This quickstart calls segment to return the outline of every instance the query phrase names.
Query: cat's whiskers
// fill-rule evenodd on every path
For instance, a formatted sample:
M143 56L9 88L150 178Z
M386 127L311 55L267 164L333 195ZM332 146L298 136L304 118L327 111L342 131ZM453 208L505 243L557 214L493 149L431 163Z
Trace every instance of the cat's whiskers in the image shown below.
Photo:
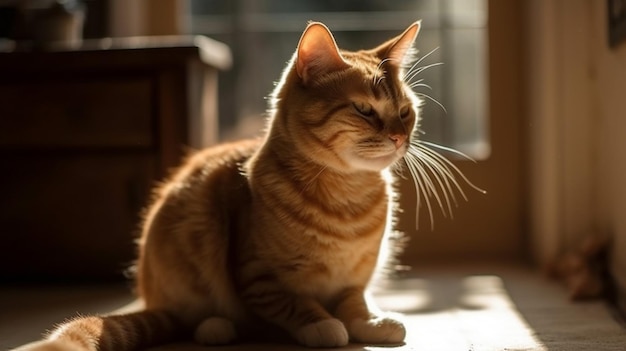
M422 83L425 80L423 79L419 79L419 80L410 84L409 87L413 89L414 88L420 87L424 87L432 91L432 87L429 85Z
M427 174L432 174L444 196L444 201L442 202L440 197L439 197L433 182L431 181L433 192L445 218L448 214L452 219L453 216L450 198L452 199L456 207L457 206L457 202L449 182L449 177L453 175L443 168L430 156L426 154L420 154L417 152L413 155L420 160L422 165L428 170ZM443 211L444 203L445 203L448 211ZM415 152L415 149L411 149L407 152Z
M423 141L418 141L419 144L423 144L418 147L424 150L428 151L431 155L436 157L451 167L462 177L465 182L475 190L484 194L486 194L486 191L473 184L453 163L442 155L426 146L437 148L445 151L453 153L463 158L472 162L476 162L473 158L455 149L436 144L431 142Z
M373 76L373 87L375 87L381 83L381 81L385 79L385 70L383 69L383 65L388 62L390 62L393 60L390 58L385 58L379 62L375 70L375 72Z
M433 149L434 148L453 153L466 159L473 161L469 156L451 148L413 138L410 143L403 159L412 176L416 191L418 206L416 210L416 228L419 228L419 211L422 206L426 206L431 224L431 229L434 229L434 220L433 201L437 203L444 217L453 217L453 207L458 207L457 191L466 202L467 197L461 185L463 182L479 192L486 193L482 189L471 183L456 165L441 154ZM415 91L416 88L425 88L432 91L431 87L424 83L424 78L417 78L420 74L429 69L444 64L440 62L420 66L425 59L435 52L439 48L435 48L412 64L408 70L403 74L402 79L417 97L427 99L437 104L447 114L446 108L441 103L431 96L425 93ZM414 134L425 134L417 124L415 128Z
M447 109L437 100L431 96L425 93L416 91L414 90L415 88L424 87L432 91L432 88L428 85L423 83L424 79L422 78L415 81L414 80L418 75L427 70L431 68L443 65L443 62L437 62L422 66L419 66L424 60L440 48L437 47L420 58L414 63L411 66L403 75L402 79L414 92L418 97L422 97L427 99L435 103L447 114Z
M431 198L435 199L444 217L448 216L453 217L453 206L457 208L458 204L455 194L457 191L467 202L467 197L459 181L459 177L465 184L482 193L487 193L475 185L466 177L454 163L439 153L431 149L432 147L451 152L472 161L474 160L459 151L426 141L414 140L410 144L404 159L407 166L412 176L416 190L417 200L420 205L422 198L427 208L431 225L431 229L434 229L434 219ZM419 228L419 206L416 215L416 228ZM440 192L443 196L439 196Z
M419 97L427 98L429 100L437 104L444 112L445 113L447 113L447 110L443 104L438 101L438 100L427 94L426 93L414 91L415 94ZM410 88L413 89L420 87L424 87L430 90L432 90L432 89L429 85L422 83L423 79L421 79L409 85Z
M404 82L408 82L413 78L407 79L408 75L412 75L412 71L413 71L422 67L418 66L421 62L432 54L440 48L438 47L437 47L432 50L420 58L415 62L414 62L404 75L402 79Z
M407 74L403 80L404 82L409 83L417 76L428 69L435 67L440 66L444 64L443 62L437 62L425 66L421 66L417 68L416 68L409 73L411 74Z
M426 98L435 103L445 112L443 113L447 113L447 109L443 106L443 104L439 102L439 101L427 94L419 92L415 92L415 93L418 97L422 97Z
M423 203L421 198L424 194L424 199L430 217L431 229L435 228L434 227L434 222L433 217L432 208L430 204L430 197L427 195L428 191L424 185L424 179L422 175L423 170L417 159L412 157L406 157L405 155L404 159L408 169L411 175L416 191L417 202L418 206L416 210L416 216L415 223L416 229L419 229L419 209Z

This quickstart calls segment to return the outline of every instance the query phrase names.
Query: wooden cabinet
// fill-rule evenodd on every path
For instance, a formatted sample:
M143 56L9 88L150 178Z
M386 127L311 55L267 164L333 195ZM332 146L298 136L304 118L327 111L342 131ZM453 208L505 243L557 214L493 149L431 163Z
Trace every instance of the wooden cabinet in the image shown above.
M85 280L120 278L135 256L134 240L137 235L141 209L148 203L151 188L167 174L168 169L177 165L188 148L199 148L217 141L217 92L216 77L218 69L228 67L230 60L229 51L224 45L203 37L159 37L88 41L80 49L43 52L0 52L0 281Z
M150 147L155 141L152 134L153 126L153 112L152 80L148 77L138 77L130 78L121 76L112 78L100 77L92 81L83 81L75 78L56 82L27 81L4 85L0 85L0 116L6 116L0 119L0 146L37 147L113 147L118 146L139 147Z

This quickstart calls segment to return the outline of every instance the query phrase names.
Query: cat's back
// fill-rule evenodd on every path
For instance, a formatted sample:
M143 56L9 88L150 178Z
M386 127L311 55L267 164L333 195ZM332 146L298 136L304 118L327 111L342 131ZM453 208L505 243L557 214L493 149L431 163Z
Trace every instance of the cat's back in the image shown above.
M211 199L221 199L225 196L232 198L247 187L245 175L241 172L241 167L259 147L260 140L250 139L229 143L221 144L192 153L162 186L155 193L155 202L167 198L171 201L184 201L185 203L198 201L204 203Z
M143 241L150 237L155 235L155 228L160 232L174 232L187 233L194 230L205 231L213 223L207 223L213 219L226 220L239 212L242 205L248 203L250 193L247 179L241 170L242 166L260 146L260 140L250 139L235 142L216 145L193 153L180 165L162 185L155 190L152 201L145 214L142 236Z

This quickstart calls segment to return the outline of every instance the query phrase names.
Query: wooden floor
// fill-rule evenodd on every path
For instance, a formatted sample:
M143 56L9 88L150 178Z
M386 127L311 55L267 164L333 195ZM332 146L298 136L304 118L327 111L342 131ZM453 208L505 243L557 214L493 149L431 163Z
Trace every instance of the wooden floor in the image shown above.
M404 313L408 333L405 345L390 347L381 347L373 345L349 345L343 350L392 351L418 350L467 351L539 350L546 351L609 351L626 350L626 330L612 317L611 310L602 302L569 303L563 288L554 282L548 281L529 269L518 265L471 265L416 268L409 278L391 284L375 294L381 307ZM0 350L8 349L37 339L39 334L65 318L80 313L84 314L109 312L133 300L126 286L103 286L61 287L2 287L0 291ZM234 351L257 350L305 350L293 344L240 344L224 347L205 348L190 343L158 347L151 350L170 351L230 350Z

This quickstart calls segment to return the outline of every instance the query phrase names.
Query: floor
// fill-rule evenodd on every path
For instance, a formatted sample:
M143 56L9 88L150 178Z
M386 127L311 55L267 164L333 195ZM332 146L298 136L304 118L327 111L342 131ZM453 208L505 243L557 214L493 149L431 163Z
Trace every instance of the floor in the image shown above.
M368 345L349 345L343 350L392 351L420 350L445 351L566 351L609 351L626 350L626 329L613 316L610 308L600 301L579 303L569 303L565 290L558 284L547 280L528 268L518 265L499 264L493 265L471 265L439 267L423 267L412 272L411 277L394 283L377 292L376 296L381 307L402 312L408 329L406 344L394 347L380 347ZM0 287L0 349L11 348L37 339L41 333L65 318L76 314L105 313L121 307L133 300L125 285L90 285L67 287ZM225 347L213 348L233 351L256 350L305 350L295 345L256 344L252 345L241 344ZM205 351L208 349L188 343L155 348L151 351Z

